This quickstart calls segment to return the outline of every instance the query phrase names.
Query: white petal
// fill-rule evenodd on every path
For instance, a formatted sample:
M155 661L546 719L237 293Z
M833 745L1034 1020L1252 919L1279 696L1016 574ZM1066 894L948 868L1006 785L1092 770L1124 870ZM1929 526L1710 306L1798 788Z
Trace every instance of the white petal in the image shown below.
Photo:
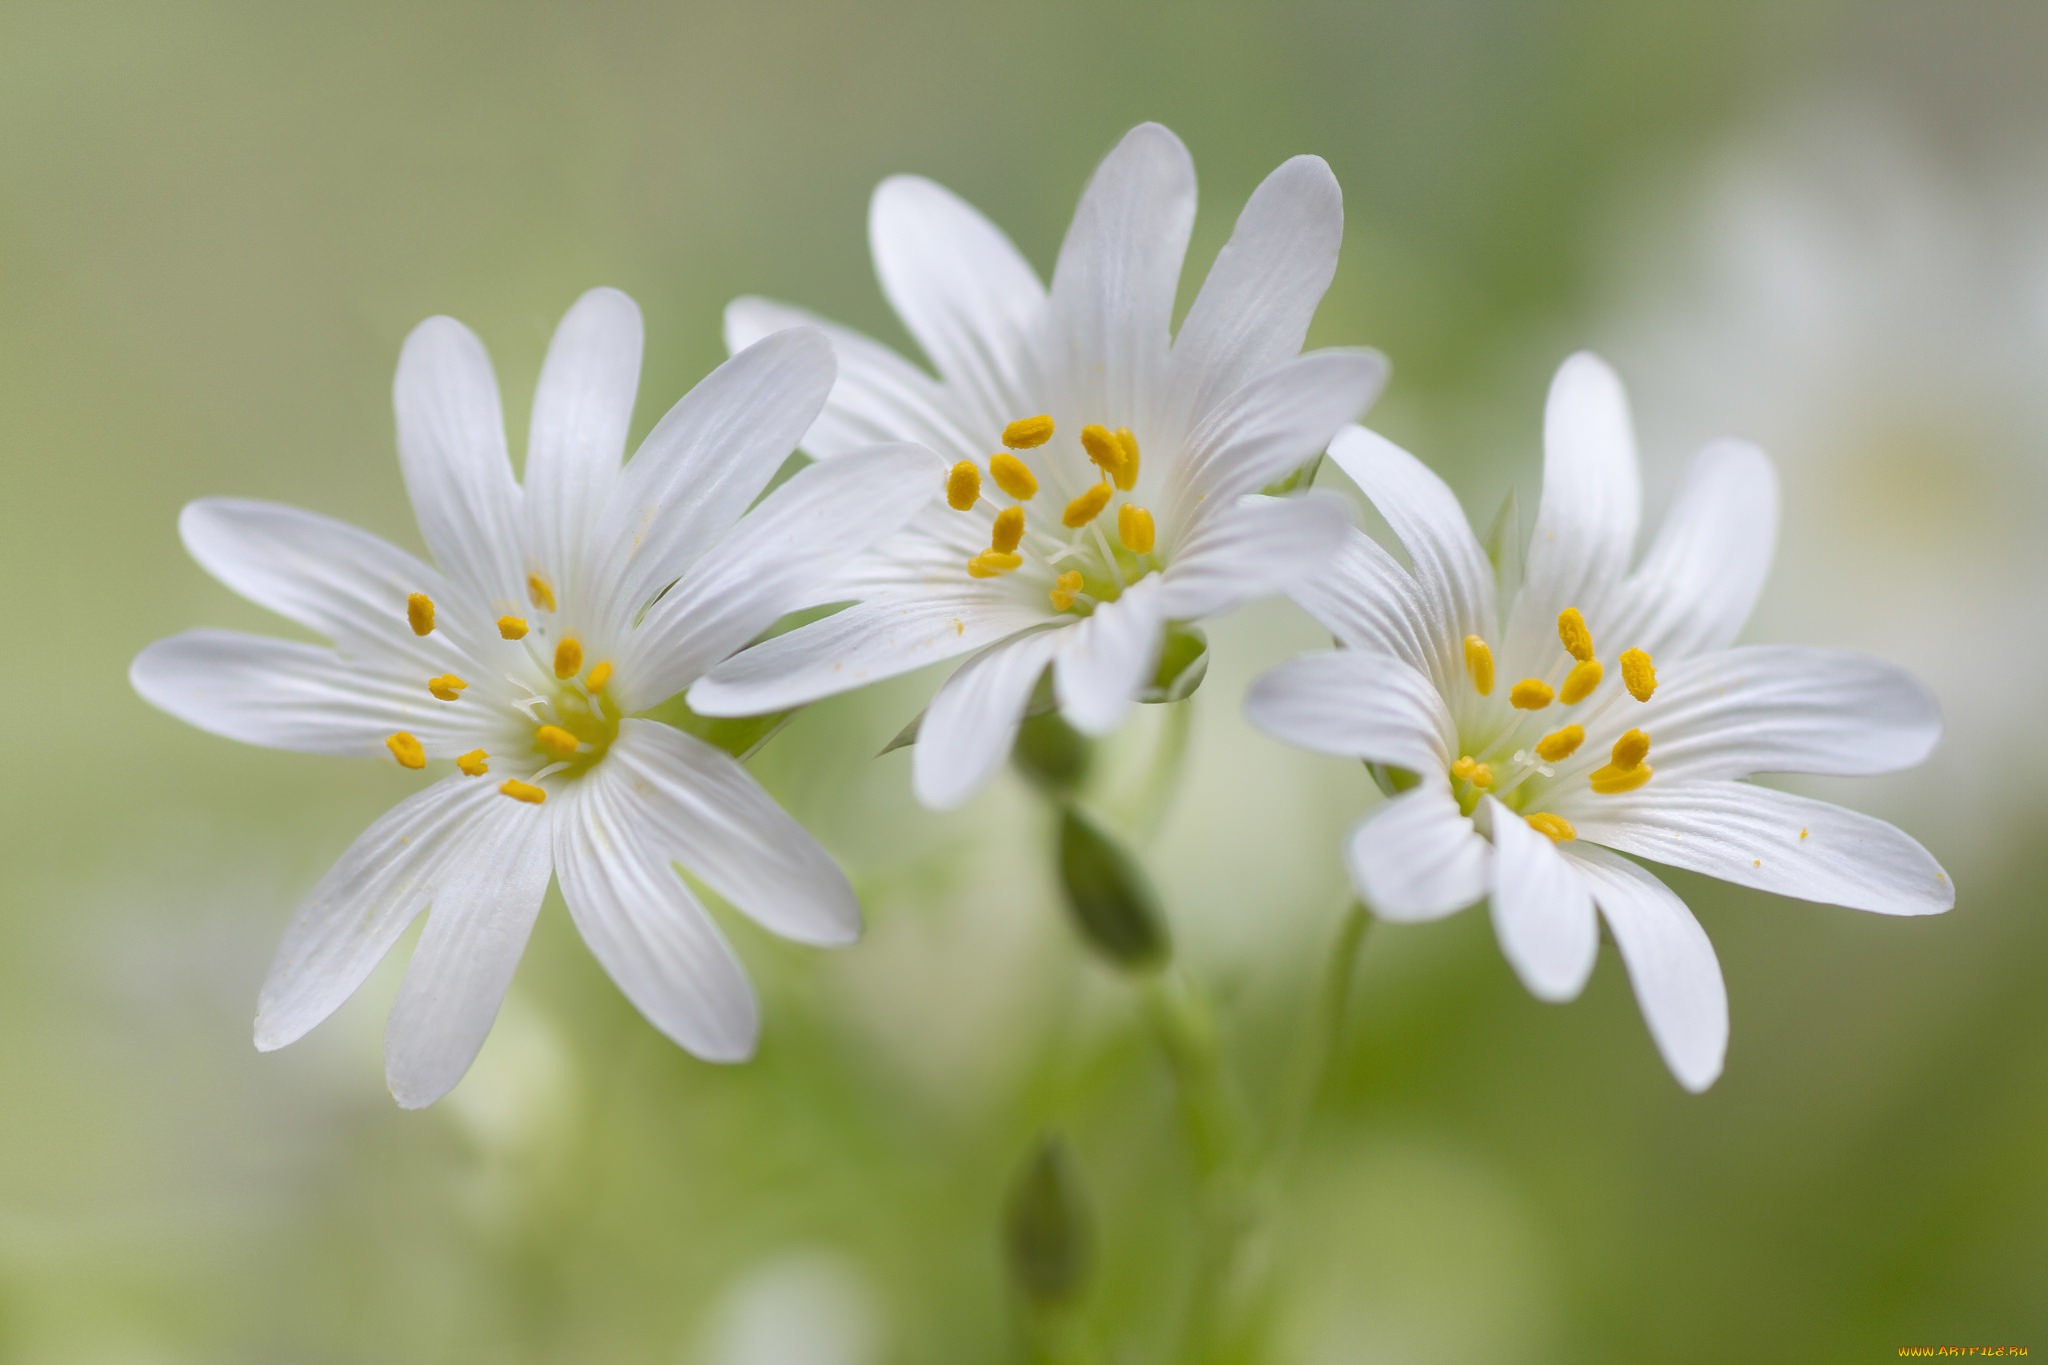
M1115 730L1155 670L1162 642L1163 625L1158 579L1141 580L1113 602L1102 604L1077 626L1055 632L1060 641L1055 672L1055 691L1063 718L1083 733L1099 737Z
M913 753L913 787L921 803L935 810L951 810L965 803L994 773L1012 749L1033 688L1057 650L1062 629L1055 627L1002 641L965 663L936 693L923 719Z
M1656 657L1684 657L1724 648L1736 638L1761 592L1773 555L1780 516L1776 475L1768 456L1750 443L1730 440L1708 445L1693 459L1664 524L1641 565L1623 588L1613 627L1616 648L1641 647Z
M602 767L573 788L555 822L555 854L565 902L586 945L626 998L663 1034L698 1057L717 1062L740 1062L752 1054L759 1032L759 1010L747 978L721 933L675 871L657 836L662 832L651 809Z
M824 405L837 370L829 341L815 330L796 329L775 334L722 364L673 406L648 436L624 470L600 518L598 538L588 558L594 583L607 594L594 610L620 631L644 605L723 537L766 487Z
M1140 406L1156 386L1168 355L1169 327L1179 274L1195 212L1195 175L1187 150L1172 133L1155 123L1134 127L1099 166L1082 197L1061 249L1052 283L1047 363L1064 369L1074 408L1100 415L1094 420L1146 430L1149 416Z
M1683 902L1659 880L1630 861L1581 840L1565 845L1565 853L1589 886L1613 934L1649 1031L1673 1076L1690 1092L1704 1092L1721 1073L1729 1034L1728 1004L1724 981L1710 940Z
M524 579L522 498L507 453L500 400L488 355L475 335L451 317L431 317L407 336L393 387L401 467L422 535L442 570L484 603L519 597Z
M763 500L650 609L621 652L631 661L619 663L620 705L629 713L682 690L785 614L816 601L816 584L829 578L856 555L901 528L928 503L944 472L938 457L921 446L877 446L805 468Z
M1162 525L1169 546L1199 523L1202 513L1226 507L1242 494L1255 492L1297 468L1320 452L1373 401L1386 378L1386 361L1375 352L1363 350L1321 350L1302 355L1256 377L1232 393L1204 415L1187 439L1185 457L1169 496L1167 521Z
M1325 495L1311 494L1286 499L1253 495L1200 520L1194 533L1180 543L1162 580L1162 613L1171 620L1195 620L1223 613L1246 603L1290 590L1327 572L1352 530L1341 503Z
M778 331L805 326L816 327L828 336L838 360L838 376L827 404L803 438L801 447L815 459L828 459L867 445L902 440L926 445L952 459L985 456L988 437L972 438L968 421L959 413L960 401L906 359L868 337L795 308L759 298L743 297L728 305L724 319L727 349L736 354Z
M619 472L632 418L642 356L643 327L639 310L630 298L616 289L598 288L583 294L557 327L537 384L523 481L530 542L547 572L556 576L558 597L576 597L583 587L583 553Z
M1033 271L1004 234L976 210L939 185L917 176L894 176L877 187L870 206L869 233L877 274L891 305L948 385L971 404L988 441L1009 421L1025 415L1026 395L1038 388L1031 355L1046 308L1046 292Z
M1294 601L1334 636L1337 642L1349 648L1391 655L1426 673L1434 670L1439 653L1438 633L1417 584L1386 550L1360 531L1348 529L1322 572L1298 580L1289 591Z
M1564 810L1583 839L1730 882L1791 897L1893 915L1937 914L1953 906L1954 889L1940 866L1916 841L1887 823L1826 803L1744 783L1713 781L1664 784L1661 777L1627 796L1576 796Z
M356 990L432 897L440 877L466 845L462 834L493 801L504 801L489 783L453 775L406 798L363 832L314 888L283 937L261 991L255 1026L255 1046L266 1052L293 1043L326 1018Z
M195 630L152 643L131 664L130 682L145 700L185 722L224 737L265 747L341 756L389 756L384 740L398 730L412 733L434 757L471 747L480 727L475 706L440 701L427 692L425 676L405 680L349 659L326 647L228 631Z
M1347 650L1301 657L1282 664L1257 679L1248 690L1244 706L1249 719L1278 739L1320 752L1394 766L1419 773L1444 771L1456 738L1453 722L1433 684L1410 665L1389 655Z
M968 653L1044 622L1048 614L960 593L864 602L749 648L723 662L690 688L688 704L700 714L714 716L760 715L801 705Z
M437 881L427 920L386 1024L385 1049L387 1084L401 1108L421 1108L438 1100L462 1078L487 1036L523 951L544 898L553 865L546 809L500 796L473 820Z
M1302 155L1283 163L1256 189L1239 216L1231 238L1219 254L1174 340L1171 361L1182 411L1200 413L1250 379L1298 354L1316 309L1333 276L1343 235L1342 194L1335 176L1321 157Z
M1490 795L1483 801L1489 812L1494 846L1492 918L1503 953L1530 992L1545 1001L1560 1002L1575 998L1582 990L1595 964L1599 934L1589 887L1551 841Z
M1618 377L1598 358L1583 352L1568 358L1553 381L1545 414L1543 491L1527 557L1523 584L1511 614L1499 667L1508 679L1546 671L1546 662L1563 657L1556 635L1558 613L1578 607L1595 628L1628 571L1640 519L1640 480L1629 409Z
M426 672L457 671L465 657L456 642L475 638L471 625L485 611L483 602L454 587L437 571L374 535L333 519L278 504L233 499L204 499L187 504L179 518L180 536L196 561L232 591L352 649L435 664ZM415 636L407 623L407 598L414 592L427 594L437 605L437 626L428 637Z
M1447 782L1439 777L1389 799L1359 823L1347 840L1346 861L1355 890L1371 912L1390 921L1409 922L1440 918L1472 904L1487 893L1493 849L1460 810Z
M1452 489L1412 455L1381 436L1355 425L1346 428L1330 443L1329 456L1360 489L1387 522L1409 556L1420 601L1428 615L1429 671L1442 688L1463 682L1463 639L1475 634L1497 646L1494 573Z
M1659 666L1660 683L1650 703L1630 710L1630 721L1652 735L1654 765L1660 779L1739 778L1763 771L1865 776L1910 767L1927 758L1943 728L1936 701L1910 673L1886 661L1854 653L1793 646L1749 646Z
M632 798L645 802L658 828L655 846L670 851L687 869L749 917L781 936L809 944L831 946L853 942L861 930L859 906L843 873L814 839L772 799L730 754L656 721L627 719L607 759L631 780Z

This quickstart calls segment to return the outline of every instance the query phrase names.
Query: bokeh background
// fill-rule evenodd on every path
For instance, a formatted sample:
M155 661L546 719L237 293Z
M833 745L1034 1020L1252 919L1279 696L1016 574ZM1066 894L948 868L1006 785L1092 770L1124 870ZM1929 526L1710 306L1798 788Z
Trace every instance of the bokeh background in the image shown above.
M1022 1358L995 1230L1004 1192L1041 1129L1066 1132L1089 1183L1102 1245L1088 1313L1115 1361L1146 1361L1186 1279L1188 1174L1166 1072L1125 988L1075 946L1045 877L1045 819L1013 777L948 818L912 805L906 754L871 757L930 691L928 676L813 708L755 759L754 769L843 859L865 895L867 940L829 955L731 928L767 1001L761 1055L746 1068L707 1067L666 1044L609 986L552 900L496 1030L464 1085L434 1110L401 1114L382 1089L379 1033L404 953L308 1041L259 1057L248 1028L266 959L297 898L406 781L387 768L254 750L183 729L130 693L126 663L150 639L198 624L275 628L185 559L173 523L188 498L221 493L298 502L416 546L392 451L389 375L406 329L436 311L463 317L492 347L517 438L552 322L589 285L627 289L650 324L637 432L720 359L719 309L742 291L783 296L900 343L865 260L865 198L886 173L926 172L989 211L1044 270L1091 166L1132 122L1162 119L1191 145L1204 193L1184 301L1258 178L1294 152L1325 155L1347 192L1346 252L1312 340L1381 346L1395 375L1372 423L1439 467L1483 525L1511 487L1534 497L1543 388L1566 352L1596 346L1632 386L1656 516L1686 454L1723 432L1762 440L1784 472L1787 534L1754 637L1863 648L1913 665L1941 694L1951 734L1921 771L1817 789L1904 823L1945 860L1961 893L1952 916L1894 921L1673 878L1715 938L1734 1008L1727 1074L1707 1096L1685 1096L1658 1064L1611 948L1577 1004L1539 1005L1510 976L1481 913L1370 936L1351 1017L1276 1230L1275 1361L1867 1361L1919 1343L2048 1346L2048 807L2042 615L2048 551L2048 6L1754 1L1188 4L304 5L7 2L0 14L0 565L9 611L0 901L0 1360L32 1362L646 1361L694 1365L945 1363ZM1373 797L1362 773L1255 736L1237 710L1248 679L1319 637L1278 604L1218 624L1185 783L1144 853L1166 892L1183 958L1218 994L1226 1044L1254 1106L1270 1097L1343 895L1334 841ZM1128 772L1158 724L1154 707L1125 743Z

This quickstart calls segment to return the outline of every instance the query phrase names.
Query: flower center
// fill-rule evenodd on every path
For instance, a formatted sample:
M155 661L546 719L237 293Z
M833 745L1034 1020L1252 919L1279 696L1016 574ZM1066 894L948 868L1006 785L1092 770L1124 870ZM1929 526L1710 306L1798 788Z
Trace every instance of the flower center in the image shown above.
M514 702L516 730L530 731L529 759L513 744L514 763L524 759L535 766L525 778L507 777L498 790L508 798L533 804L544 803L548 792L539 783L554 776L580 777L602 760L618 733L620 716L605 704L602 696L614 673L610 661L598 661L586 670L583 645L575 635L564 635L558 640L550 663L555 685ZM396 732L385 741L398 764L415 771L426 767L426 756L419 739L407 732ZM415 635L424 637L436 629L436 606L425 593L412 593L407 599L406 620ZM440 702L460 703L470 683L456 674L444 673L425 680L425 689ZM551 582L535 571L527 579L528 596L535 609L553 614L558 603ZM459 772L477 778L490 772L491 753L479 747L455 758ZM522 641L531 631L525 618L506 614L495 619L499 638L509 643Z
M1648 702L1658 685L1651 656L1640 648L1625 649L1616 659L1624 686L1601 693L1607 670L1597 656L1589 627L1579 609L1568 608L1558 617L1558 636L1564 652L1547 677L1524 677L1507 689L1507 708L1489 707L1468 741L1470 746L1448 768L1462 810L1472 814L1483 795L1492 794L1556 843L1576 839L1576 831L1565 817L1531 807L1582 777L1597 795L1617 795L1639 789L1651 779L1650 737L1643 729L1626 726L1626 696L1638 704ZM1478 697L1491 698L1495 689L1494 658L1487 642L1473 634L1462 643L1467 674ZM1606 764L1589 768L1590 758L1576 758L1590 733L1615 732ZM1582 709L1560 727L1555 716L1538 716L1554 705Z
M1055 422L1048 414L1011 421L1001 435L1005 449L987 458L986 478L1007 505L984 493L984 469L973 460L961 459L948 472L945 489L948 505L961 514L989 516L989 546L966 561L967 575L977 579L997 578L1031 567L1030 579L1048 583L1046 595L1057 611L1087 615L1096 603L1116 599L1126 587L1155 569L1156 526L1150 510L1119 495L1134 489L1140 466L1139 444L1129 428L1110 429L1094 423L1081 428L1081 448L1100 477L1066 500L1054 530L1050 514L1026 510L1040 494L1039 478L1019 452L1039 449L1055 436ZM1114 520L1104 516L1114 504Z

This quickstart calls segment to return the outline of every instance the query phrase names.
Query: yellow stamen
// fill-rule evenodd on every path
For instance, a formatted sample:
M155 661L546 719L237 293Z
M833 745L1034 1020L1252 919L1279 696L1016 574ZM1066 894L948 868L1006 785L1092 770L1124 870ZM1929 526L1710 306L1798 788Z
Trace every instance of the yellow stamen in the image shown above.
M429 690L435 697L444 701L452 701L458 699L459 693L469 685L457 676L452 674L445 674L429 679L427 685Z
M974 506L980 495L980 472L973 462L963 459L955 464L948 473L945 491L949 506L958 511L964 511Z
M1619 658L1623 673L1624 683L1631 695L1641 702L1649 701L1657 686L1657 680L1651 656L1639 648L1631 648L1623 652Z
M422 593L411 593L407 600L407 619L416 636L424 637L432 632L435 622L435 607L430 597Z
M426 760L422 745L413 735L407 732L398 732L389 736L386 741L387 746L400 766L416 770L424 768Z
M1135 436L1129 429L1119 427L1114 435L1125 457L1122 466L1112 474L1119 490L1129 491L1134 487L1139 471L1140 452Z
M1025 516L1022 507L1010 507L999 512L994 520L991 539L991 549L1006 554L1014 552L1021 541L1025 528Z
M1490 765L1482 763L1476 763L1470 774L1469 779L1474 787L1481 790L1488 788L1492 785L1494 778Z
M546 801L546 793L542 788L514 779L507 779L500 787L501 794L516 800L537 805Z
M1106 483L1092 485L1068 504L1062 515L1062 524L1070 528L1085 526L1101 513L1112 495L1112 486Z
M1065 611L1070 608L1085 582L1080 571L1067 571L1058 576L1055 587L1049 593L1050 600L1057 610Z
M608 660L593 666L586 678L586 687L593 693L601 693L609 681L613 673L613 665Z
M554 590L548 579L536 572L529 572L527 579L527 586L530 600L537 609L554 612L557 605Z
M1023 559L1019 555L991 549L982 552L969 560L967 565L970 576L980 579L995 577L1006 571L1014 570L1021 565Z
M1616 742L1611 751L1611 761L1616 768L1625 769L1637 766L1645 759L1651 747L1649 735L1640 729L1631 729L1623 734Z
M524 619L509 615L498 617L496 624L502 639L514 641L521 639L528 633L529 627Z
M579 742L575 735L563 728L552 725L542 725L535 730L535 741L538 747L557 758L567 758L575 754L579 747Z
M1803 840L1807 838L1809 833L1803 826L1798 837Z
M1084 450L1091 461L1103 470L1105 476L1113 478L1126 462L1128 457L1124 448L1114 435L1105 427L1099 424L1089 424L1082 429L1081 438Z
M1458 781L1464 781L1470 778L1479 766L1476 760L1469 755L1463 755L1451 764L1449 771L1452 778Z
M555 675L558 679L566 681L582 670L583 652L579 641L573 637L565 637L558 643L555 653L553 666Z
M1536 755L1545 762L1554 763L1568 757L1580 747L1586 735L1582 726L1574 724L1554 732L1539 741L1535 747Z
M1564 705L1573 705L1583 700L1598 688L1604 676L1604 667L1598 659L1587 658L1575 664L1560 687L1559 698Z
M1594 649L1591 635L1580 611L1575 608L1568 608L1559 614L1557 626L1560 641L1574 659L1582 662L1594 659Z
M487 752L481 748L459 756L456 761L459 770L466 775L474 777L483 775L488 771Z
M1118 524L1119 538L1124 547L1133 553L1141 555L1150 553L1154 547L1156 536L1155 520L1147 509L1132 503L1125 503L1119 508Z
M1577 839L1575 827L1565 817L1547 812L1535 812L1523 817L1528 824L1551 839L1556 845Z
M1041 415L1019 419L1008 424L1002 434L1002 443L1013 450L1030 449L1043 445L1054 434L1055 424L1051 415Z
M1645 763L1621 770L1610 765L1596 770L1590 775L1590 783L1594 793L1603 795L1622 794L1636 790L1648 782L1653 774L1653 768Z
M1032 500L1038 490L1037 480L1025 462L1009 452L1000 452L991 456L989 462L991 478L1004 493L1020 502Z
M1545 708L1553 701L1554 694L1549 685L1538 678L1526 678L1514 684L1510 691L1509 700L1513 708L1533 711Z
M1495 678L1494 660L1488 644L1479 635L1467 635L1464 642L1464 655L1467 670L1478 693L1482 696L1489 696L1493 690Z

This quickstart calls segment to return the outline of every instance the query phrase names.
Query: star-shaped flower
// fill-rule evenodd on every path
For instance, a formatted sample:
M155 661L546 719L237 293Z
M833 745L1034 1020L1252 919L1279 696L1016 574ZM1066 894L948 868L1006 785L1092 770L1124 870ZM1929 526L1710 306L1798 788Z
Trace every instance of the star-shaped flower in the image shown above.
M1096 171L1073 218L1048 291L1001 231L948 191L919 177L893 177L876 190L869 227L881 286L940 377L845 329L829 328L842 361L838 385L804 448L827 463L868 441L907 438L939 451L951 465L926 514L855 567L826 598L857 605L752 649L711 672L688 696L703 714L744 715L777 710L975 651L939 690L921 724L914 762L915 790L928 805L957 806L987 779L1009 751L1038 680L1049 665L1061 714L1089 735L1110 732L1153 680L1169 624L1197 620L1278 591L1334 554L1345 525L1326 499L1250 497L1311 459L1376 396L1386 367L1370 350L1299 351L1334 268L1342 233L1341 193L1325 162L1306 155L1286 162L1255 191L1176 335L1169 324L1195 207L1194 168L1183 145L1162 126L1133 129ZM727 312L728 343L737 348L773 330L816 319L762 300L740 299Z
M1729 647L1761 591L1776 537L1777 488L1768 457L1746 442L1719 441L1697 455L1662 531L1635 563L1641 489L1630 420L1620 383L1601 361L1581 353L1559 370L1546 411L1543 492L1522 582L1502 622L1495 574L1449 488L1411 456L1371 432L1351 427L1331 445L1330 456L1373 502L1409 554L1409 569L1357 531L1331 571L1294 592L1345 649L1287 663L1257 681L1246 702L1251 718L1275 735L1316 750L1366 760L1393 796L1357 826L1345 849L1351 880L1370 910L1390 920L1432 920L1488 896L1502 950L1530 990L1545 1000L1569 1000L1582 989L1597 956L1596 906L1613 934L1654 1040L1682 1085L1701 1091L1720 1074L1727 1040L1726 993L1710 941L1677 895L1621 852L1788 896L1900 916L1941 912L1953 905L1953 887L1931 856L1903 832L1863 814L1743 781L1756 773L1876 774L1917 764L1935 745L1941 725L1932 697L1901 668L1865 656L1790 646Z
M218 630L193 631L152 644L133 662L133 686L159 708L216 734L266 746L449 769L369 827L318 885L288 931L260 996L255 1042L266 1051L297 1040L343 1003L423 909L430 912L386 1028L387 1081L400 1105L428 1105L460 1080L489 1030L553 875L590 950L652 1024L700 1057L735 1061L750 1054L759 1027L754 997L730 949L672 865L680 864L767 929L809 944L844 944L860 929L856 899L832 860L725 751L640 714L676 693L816 591L817 583L914 515L941 466L930 452L904 445L871 448L804 470L748 511L821 408L836 374L830 343L813 328L775 334L732 358L675 405L621 468L640 367L639 310L620 292L596 289L579 300L554 335L535 397L523 487L512 475L494 374L481 343L452 318L430 318L408 337L394 392L402 471L435 568L353 526L283 506L222 499L191 503L179 522L189 552L228 587L333 641L331 647Z

